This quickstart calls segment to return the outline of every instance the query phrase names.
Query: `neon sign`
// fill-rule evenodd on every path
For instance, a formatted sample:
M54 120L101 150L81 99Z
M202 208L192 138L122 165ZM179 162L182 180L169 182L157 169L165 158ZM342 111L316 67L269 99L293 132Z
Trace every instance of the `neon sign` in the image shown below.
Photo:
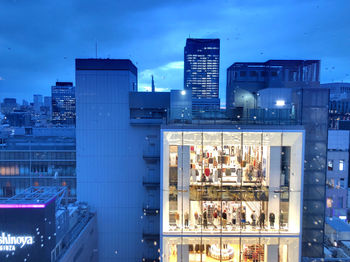
M7 236L3 231L0 237L0 251L15 251L17 246L21 248L25 247L27 245L32 245L34 242L34 237L30 236L11 236L11 234L7 234Z

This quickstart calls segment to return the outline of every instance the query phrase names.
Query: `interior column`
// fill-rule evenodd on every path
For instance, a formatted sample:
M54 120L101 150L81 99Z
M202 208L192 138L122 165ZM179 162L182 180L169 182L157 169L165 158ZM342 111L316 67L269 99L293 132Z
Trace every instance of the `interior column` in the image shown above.
M178 191L178 213L180 217L180 224L183 228L185 225L185 214L190 215L190 178L190 146L178 146L178 183L177 187Z

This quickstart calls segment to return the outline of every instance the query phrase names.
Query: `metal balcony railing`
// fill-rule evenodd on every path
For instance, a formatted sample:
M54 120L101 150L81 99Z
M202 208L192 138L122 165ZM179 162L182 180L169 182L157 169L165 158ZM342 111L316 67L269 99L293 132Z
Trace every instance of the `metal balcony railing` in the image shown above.
M143 175L143 185L146 187L159 187L160 185L160 178L158 177L153 176L149 176L145 175L144 177Z

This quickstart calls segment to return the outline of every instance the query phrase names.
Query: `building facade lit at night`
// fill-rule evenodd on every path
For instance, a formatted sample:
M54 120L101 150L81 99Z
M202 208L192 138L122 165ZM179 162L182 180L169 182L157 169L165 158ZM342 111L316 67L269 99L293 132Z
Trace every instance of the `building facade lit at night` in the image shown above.
M220 105L219 98L219 73L220 51L220 39L197 39L187 38L186 45L184 51L184 89L192 91L193 110L206 110L219 109Z
M178 129L167 126L162 129L161 176L161 261L179 261L183 262L202 261L272 261L300 261L301 253L301 237L304 143L304 130L299 127L290 127L286 129L275 129L271 128L261 129L205 129Z

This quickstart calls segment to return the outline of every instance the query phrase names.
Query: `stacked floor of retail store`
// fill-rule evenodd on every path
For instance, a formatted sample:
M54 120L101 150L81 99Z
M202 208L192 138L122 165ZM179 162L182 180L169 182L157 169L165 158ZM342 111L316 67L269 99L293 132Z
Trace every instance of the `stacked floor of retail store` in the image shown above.
M163 197L162 230L163 234L162 253L164 261L291 261L292 253L299 254L300 230L300 210L302 163L302 133L294 132L287 133L279 132L165 132L163 148Z

